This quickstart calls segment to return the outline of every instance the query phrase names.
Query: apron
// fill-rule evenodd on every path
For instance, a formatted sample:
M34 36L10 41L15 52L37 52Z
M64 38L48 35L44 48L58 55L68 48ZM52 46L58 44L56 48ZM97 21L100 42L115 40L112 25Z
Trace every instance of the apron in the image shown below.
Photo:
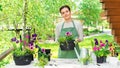
M62 24L61 33L60 31L60 36L58 37L62 37L65 36L66 31L67 32L71 32L75 40L75 38L78 38L78 33L75 26L74 22L72 20L73 26L73 27L66 28L62 28L64 27L64 23ZM58 58L77 58L77 56L74 50L70 50L66 51L60 49L60 48L59 46L58 54ZM80 50L78 44L75 45L75 46L79 54L80 54Z

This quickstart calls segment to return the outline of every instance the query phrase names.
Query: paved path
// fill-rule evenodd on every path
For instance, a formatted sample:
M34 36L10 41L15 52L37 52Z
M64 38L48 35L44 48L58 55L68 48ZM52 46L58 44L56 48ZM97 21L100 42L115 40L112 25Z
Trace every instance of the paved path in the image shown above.
M102 31L104 32L96 34L84 37L85 38L89 38L95 36L104 35L102 34L112 35L111 32L111 30L110 29L106 29L104 30Z

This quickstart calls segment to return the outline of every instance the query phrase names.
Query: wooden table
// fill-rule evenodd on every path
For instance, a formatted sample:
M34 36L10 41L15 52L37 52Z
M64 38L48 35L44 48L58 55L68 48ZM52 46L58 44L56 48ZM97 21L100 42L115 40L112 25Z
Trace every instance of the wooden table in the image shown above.
M91 63L87 65L83 65L76 59L53 59L44 67L47 68L120 68L120 61L118 61L116 57L110 57L108 58L106 63L99 64ZM20 66L15 65L14 62L10 64L6 65L6 67L4 68L41 68L36 66L35 65L35 64L37 60L33 60L35 61L32 61L30 65Z

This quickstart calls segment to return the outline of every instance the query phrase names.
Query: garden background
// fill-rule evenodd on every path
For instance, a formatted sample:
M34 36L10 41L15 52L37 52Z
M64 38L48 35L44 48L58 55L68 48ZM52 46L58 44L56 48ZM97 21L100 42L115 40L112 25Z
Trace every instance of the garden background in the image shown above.
M108 34L103 31L109 30L110 31L108 22L107 22L105 17L103 16L103 12L100 1L98 0L60 0L18 0L0 0L0 54L2 53L11 47L12 45L11 41L10 41L12 37L17 36L17 32L13 31L10 30L13 29L19 29L23 28L24 25L26 25L26 28L31 28L30 32L33 33L35 28L35 32L37 33L39 42L39 46L45 48L51 48L52 50L52 58L57 58L58 45L59 44L54 42L54 31L56 23L58 23L61 19L61 17L59 13L59 7L65 4L69 5L71 7L72 13L72 18L78 20L83 24L84 30L84 40L81 42L79 44L80 47L84 47L91 48L91 40L95 39L93 38L97 38L100 40L106 40L106 39L111 42L113 41L113 37L111 34L111 32ZM0 67L2 67L12 61L12 56L10 53L7 57L0 61ZM24 7L24 1L28 2L27 3L27 6ZM24 14L26 15L26 21L24 21ZM24 13L25 8L26 8L26 13ZM22 31L19 32L22 34ZM22 23L27 22L24 24Z

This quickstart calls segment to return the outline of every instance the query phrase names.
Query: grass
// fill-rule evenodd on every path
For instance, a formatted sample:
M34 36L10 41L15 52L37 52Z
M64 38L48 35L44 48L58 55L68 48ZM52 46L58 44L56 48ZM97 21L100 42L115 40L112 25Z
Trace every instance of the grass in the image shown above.
M104 35L95 36L88 38L86 38L81 42L79 44L80 49L82 47L91 48L91 41L95 40L93 39L96 38L99 40L103 40L102 41L108 40L110 42L114 41L113 40L113 36L108 35L106 34L102 34ZM50 44L44 43L46 44L40 44L38 45L42 48L50 48L51 49L52 57L53 58L57 58L58 50L59 44L55 43L57 44Z

